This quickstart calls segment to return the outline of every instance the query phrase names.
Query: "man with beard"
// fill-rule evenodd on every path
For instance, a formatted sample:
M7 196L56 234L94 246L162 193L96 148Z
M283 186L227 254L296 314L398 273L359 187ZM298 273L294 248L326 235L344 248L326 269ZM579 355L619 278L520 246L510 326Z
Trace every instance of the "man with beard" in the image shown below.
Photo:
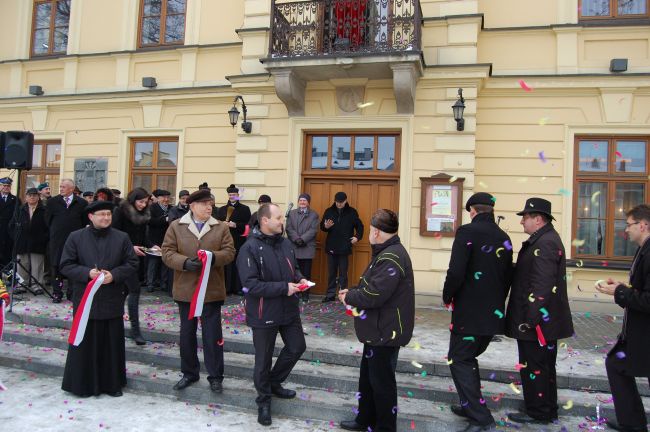
M237 270L237 256L238 252L246 240L243 236L246 227L251 217L250 208L240 202L239 190L233 183L227 188L228 198L228 203L218 209L217 216L218 220L225 221L230 229L230 232L233 239L236 252L235 261L225 267L226 291L229 294L237 294L242 295L242 287Z
M62 254L60 267L61 273L67 277L73 290L73 308L76 322L81 304L89 282L102 274L104 278L102 284L93 296L91 304L85 303L89 309L89 317L82 340L78 345L70 344L65 366L62 389L81 397L85 397L105 393L114 397L122 396L122 389L126 384L126 370L123 316L124 310L124 293L128 277L136 270L138 262L128 237L125 233L111 228L113 202L97 201L86 208L91 225L70 234L65 243Z
M85 200L73 194L75 184L72 179L62 179L60 183L59 190L60 194L48 200L45 217L49 230L49 257L51 268L50 274L53 291L53 303L61 303L63 296L63 275L61 274L59 265L64 244L71 233L82 228L88 224L88 219L86 213L86 208L88 204ZM69 286L66 294L69 300L73 292Z
M252 329L255 353L254 384L258 394L256 401L258 408L258 422L265 426L271 425L271 396L288 399L295 397L296 391L285 389L282 385L306 348L300 316L299 301L296 295L308 282L300 273L291 243L284 238L283 213L276 204L263 204L258 210L258 218L259 228L255 228L242 248L237 260L237 267L245 289L246 321ZM285 345L278 356L275 365L271 367L276 338L279 332Z

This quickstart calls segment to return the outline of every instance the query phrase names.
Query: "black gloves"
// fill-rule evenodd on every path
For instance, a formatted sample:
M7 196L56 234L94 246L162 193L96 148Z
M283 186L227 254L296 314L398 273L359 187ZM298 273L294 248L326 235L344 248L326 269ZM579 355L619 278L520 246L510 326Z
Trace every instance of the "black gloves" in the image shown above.
M298 247L302 247L306 245L305 241L300 238L298 238L295 242L295 243Z
M201 270L202 266L202 264L201 260L197 257L193 258L189 259L191 258L186 259L183 265L183 269L186 271L197 271Z

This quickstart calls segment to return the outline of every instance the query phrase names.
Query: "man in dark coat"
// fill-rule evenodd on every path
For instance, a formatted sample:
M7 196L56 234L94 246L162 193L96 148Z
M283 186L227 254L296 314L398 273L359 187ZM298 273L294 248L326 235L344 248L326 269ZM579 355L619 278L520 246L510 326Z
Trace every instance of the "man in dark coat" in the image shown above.
M503 334L505 326L504 318L505 300L509 290L512 273L512 248L509 236L496 225L494 215L495 197L482 191L471 196L464 207L470 213L471 223L461 226L456 232L443 292L443 303L451 305L452 313L448 358L451 362L450 369L461 404L451 406L452 412L468 419L470 423L465 430L474 432L496 428L495 421L485 403L479 403L483 399L477 357L485 351L494 335Z
M346 193L341 191L335 194L335 202L331 207L325 210L320 226L322 231L327 233L325 248L328 260L328 287L323 302L334 301L337 289L348 289L348 271L349 257L352 253L352 246L363 238L364 225L359 218L358 211L349 205Z
M250 208L240 202L239 190L233 183L227 188L228 198L228 203L218 209L216 219L227 222L233 239L236 252L235 261L225 267L226 291L229 294L243 294L241 288L242 287L237 269L237 255L240 249L246 240L243 236L247 225L251 217Z
M71 233L67 239L62 253L60 265L61 273L67 277L73 290L73 310L76 315L88 283L100 274L104 273L104 281L92 300L88 322L82 342L78 346L69 345L63 380L62 389L82 397L105 393L115 397L122 395L122 389L126 384L126 371L123 314L124 306L125 280L136 270L138 262L127 234L111 228L113 202L98 201L91 204L87 209L91 223L87 227Z
M317 212L313 211L310 207L311 196L306 193L301 193L298 199L298 208L290 211L286 223L286 229L287 237L294 245L296 258L300 269L306 279L311 280L311 276L312 262L315 255L316 245L316 237L318 233L319 225L319 216ZM307 290L301 293L302 300L306 303L309 299L309 291Z
M189 190L181 190L178 195L179 201L177 205L170 208L168 214L169 220L169 224L175 220L182 218L189 210L189 205L187 204L187 200L190 195Z
M397 392L395 372L400 347L408 344L413 334L415 315L414 278L411 261L397 234L399 224L397 216L392 210L380 209L373 214L370 223L369 241L372 248L372 260L364 272L357 287L350 290L340 290L339 295L340 301L353 310L355 331L358 339L364 345L360 368L359 389L360 394L358 412L354 421L341 421L341 427L346 430L365 431L395 431L397 415Z
M616 343L609 353L606 360L606 367L617 419L608 419L607 424L614 429L621 431L647 431L647 420L643 404L637 388L635 377L646 377L650 383L650 345L649 341L650 327L650 240L650 205L642 204L633 208L626 213L627 218L625 231L628 235L630 241L636 243L639 247L636 251L630 271L629 285L609 278L606 282L599 282L596 287L599 292L613 296L615 302L624 309L624 318L621 332Z
M524 230L530 236L523 244L518 256L506 316L506 335L517 340L519 355L519 363L527 366L520 369L526 412L508 414L511 420L521 423L547 424L558 418L556 370L557 340L573 335L573 327L567 292L566 275L566 257L563 244L552 224L551 202L541 198L531 198L526 201L524 209L519 213Z
M37 188L29 188L26 193L26 203L20 208L17 219L13 217L10 223L11 235L14 242L17 256L19 262L18 273L24 280L27 287L35 294L43 293L40 286L44 283L43 277L44 273L44 260L49 234L48 228L45 219L45 208L40 199Z
M15 207L21 205L20 200L15 196L11 192L12 179L5 177L0 179L0 270L11 261L12 255L12 248L13 244L9 232L9 223L14 215Z
M51 189L49 183L50 182L45 182L38 185L37 188L38 191L40 196L40 200L42 201L45 206L47 202L51 197Z
M150 212L151 218L148 223L148 229L149 243L161 247L169 224L168 220L170 191L161 189L156 189L151 193L156 199L156 203L150 205ZM158 287L161 291L165 292L169 291L169 278L168 280L169 270L162 261L161 257L148 254L146 258L147 277L146 278L148 292L153 292Z
M49 199L47 204L45 217L49 230L49 258L51 267L51 271L53 295L53 303L61 303L63 296L63 275L61 274L59 264L63 247L68 237L72 232L80 229L87 225L88 219L85 210L88 204L85 200L73 194L75 184L72 179L62 179L59 188L60 194ZM69 299L72 293L70 286L67 293Z
M272 395L282 398L294 398L296 391L285 389L282 385L306 348L300 316L298 293L301 285L306 286L307 281L299 271L291 243L283 237L283 213L276 204L263 204L258 211L259 228L255 227L242 248L238 257L237 266L245 290L247 323L252 329L255 353L254 382L258 395L256 402L258 406L258 423L267 426L271 424L271 399ZM279 332L285 345L282 349L272 369L271 365L276 338Z
M249 220L248 224L250 229L251 229L257 225L258 225L258 218L257 211L253 212ZM272 200L270 196L266 194L261 194L263 195L260 195L257 201L258 205L261 205L265 203L272 203Z

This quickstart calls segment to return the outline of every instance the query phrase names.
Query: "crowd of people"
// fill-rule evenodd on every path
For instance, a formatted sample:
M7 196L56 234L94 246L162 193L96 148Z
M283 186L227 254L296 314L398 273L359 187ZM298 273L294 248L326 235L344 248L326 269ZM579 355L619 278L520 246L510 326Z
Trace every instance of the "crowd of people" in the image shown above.
M260 195L256 213L241 202L237 186L226 187L227 203L219 208L206 182L195 191L180 190L177 205L170 204L170 191L133 188L123 200L117 190L102 188L92 193L80 193L71 179L61 180L58 195L52 197L47 182L26 191L24 204L10 193L11 180L3 177L0 181L0 257L6 266L16 254L24 286L37 295L49 276L55 304L65 296L73 302L74 318L62 388L79 396L106 394L120 396L126 383L123 313L126 300L133 341L140 345L147 344L140 330L138 308L141 288L166 291L178 305L180 324L179 345L182 377L173 387L180 392L201 378L196 336L199 320L202 324L203 354L210 391L223 393L224 358L221 310L227 295L244 295L247 326L251 326L255 356L253 383L257 392L258 422L266 427L272 423L271 402L274 397L292 399L297 392L282 386L307 347L301 323L300 301L308 301L318 229L326 234L324 251L328 258L328 283L323 302L338 300L351 312L358 341L363 344L359 381L359 400L355 418L339 423L346 430L396 431L397 423L397 389L395 373L400 348L410 343L415 323L415 285L411 260L400 240L398 214L385 208L374 211L367 234L373 255L357 284L348 282L348 261L354 247L364 236L364 224L341 190L321 217L311 207L311 195L300 193L297 208L284 214L268 195ZM517 340L524 407L508 417L517 423L548 424L558 419L556 362L558 341L574 334L567 290L565 249L554 225L550 201L530 197L519 214L527 239L522 245L514 263L511 239L494 220L495 196L482 192L472 195L465 204L471 220L456 231L442 297L451 314L448 361L460 404L452 406L452 412L468 420L465 432L493 431L497 425L482 395L478 359L498 334ZM626 234L638 247L631 267L629 283L608 279L597 282L597 290L612 297L625 311L622 331L606 362L617 418L607 421L614 430L647 431L645 412L634 377L650 377L650 346L647 342L650 315L650 205L640 205L627 211ZM285 344L273 365L273 352L278 333Z

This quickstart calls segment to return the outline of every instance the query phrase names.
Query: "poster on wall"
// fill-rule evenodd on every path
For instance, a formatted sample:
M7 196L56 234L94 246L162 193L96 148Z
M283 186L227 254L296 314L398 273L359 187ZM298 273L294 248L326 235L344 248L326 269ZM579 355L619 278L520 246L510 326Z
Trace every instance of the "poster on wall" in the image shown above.
M446 174L438 174L431 177L421 177L421 205L420 234L423 236L431 236L435 237L446 236L453 236L462 219L462 189L464 178L453 177Z

